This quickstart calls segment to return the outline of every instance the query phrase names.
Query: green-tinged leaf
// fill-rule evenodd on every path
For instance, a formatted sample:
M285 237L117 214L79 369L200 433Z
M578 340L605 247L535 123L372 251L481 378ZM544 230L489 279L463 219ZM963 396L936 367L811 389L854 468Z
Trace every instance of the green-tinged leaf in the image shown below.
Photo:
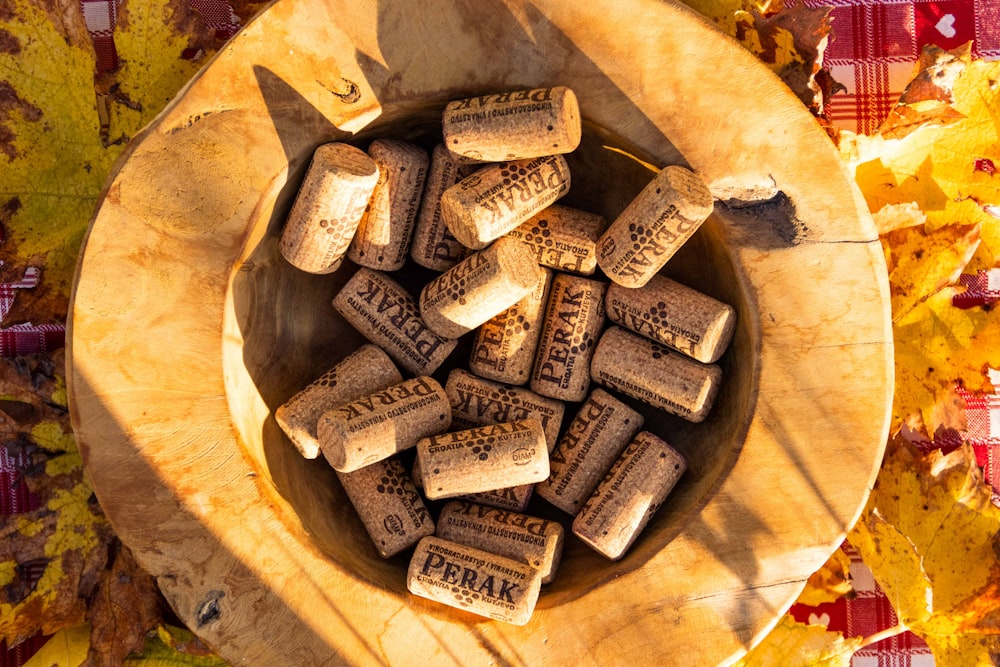
M66 317L70 284L78 250L100 189L120 148L108 150L101 145L94 84L95 55L76 0L8 0L9 13L0 14L0 30L6 48L0 51L0 221L6 226L9 238L3 249L5 256L17 258L17 264L34 263L44 267L43 279L33 296L33 315L38 322Z
M190 631L172 626L160 625L155 634L148 635L143 652L131 656L123 663L128 667L227 667L228 663L208 651Z
M114 85L109 89L110 133L111 141L123 143L135 136L174 96L197 72L215 50L214 32L208 30L203 19L191 6L189 0L146 0L141 2L133 1L124 3L120 11L114 37L119 60L119 69L113 78ZM183 57L185 53L194 55L190 58Z

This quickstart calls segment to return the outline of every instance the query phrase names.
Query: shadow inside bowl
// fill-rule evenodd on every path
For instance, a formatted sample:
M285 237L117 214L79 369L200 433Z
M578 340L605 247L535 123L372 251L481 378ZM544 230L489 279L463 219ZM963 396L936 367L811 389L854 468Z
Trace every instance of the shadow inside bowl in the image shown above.
M351 573L404 596L407 555L381 560L326 459L303 459L272 418L276 409L302 388L366 341L332 309L332 298L357 268L349 262L333 275L319 276L301 272L282 259L276 244L309 154L290 159L287 179L279 176L256 210L273 212L248 222L259 240L232 279L233 321L225 329L239 333L226 339L225 374L231 405L257 405L237 420L246 452L290 504L318 547ZM710 417L696 425L630 399L623 399L646 416L645 428L663 437L687 458L688 470L625 559L610 563L570 534L570 517L535 496L527 512L564 523L568 536L558 577L543 590L539 606L561 604L640 566L676 536L714 493L740 454L754 407L759 339L749 295L742 292L732 257L723 240L716 220L710 218L664 269L664 274L737 308L738 323L732 344L720 361L724 380ZM584 138L579 148L568 156L573 177L572 190L560 203L601 214L610 222L655 174L647 162L633 156L634 150L605 129L585 123ZM394 113L392 108L351 142L364 149L368 140L380 136L404 139L431 149L438 139L441 102ZM414 295L436 274L411 262L394 276ZM467 335L434 377L443 384L450 369L467 365L472 335ZM567 404L566 420L571 419L579 404ZM413 450L402 454L404 462L412 464ZM428 502L433 515L443 502ZM681 155L673 154L668 163L682 163Z

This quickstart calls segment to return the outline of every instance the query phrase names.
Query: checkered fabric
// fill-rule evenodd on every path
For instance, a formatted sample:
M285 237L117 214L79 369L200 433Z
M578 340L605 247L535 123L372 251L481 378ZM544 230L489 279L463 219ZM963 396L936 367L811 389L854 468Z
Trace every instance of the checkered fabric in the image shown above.
M15 299L15 291L19 289L27 289L35 287L39 281L40 271L37 267L28 267L20 280L12 283L0 283L0 323L4 320L12 307Z
M965 309L980 306L986 306L1000 299L1000 268L995 268L988 271L980 270L974 275L970 274L962 274L959 278L959 283L966 288L965 292L955 295L952 299L952 305Z
M826 111L835 126L860 133L873 134L885 119L914 74L914 65L923 47L932 44L945 49L953 49L971 42L973 56L988 59L1000 58L1000 0L804 0L809 7L831 7L832 32L822 63L847 90L833 96Z
M836 126L862 133L872 133L880 126L914 73L914 65L923 46L931 43L949 50L971 41L974 56L1000 59L1000 0L803 0L813 7L832 6L833 31L822 63L848 91L835 94L826 112ZM857 597L818 607L793 606L791 613L798 621L818 623L849 636L868 636L898 623L892 607L853 548L846 542L842 548L849 554ZM995 396L967 395L966 401L969 418L969 432L951 437L957 443L964 437L971 441L990 481L1000 486L1000 420ZM926 645L917 636L907 633L859 650L852 660L853 667L930 667L934 662ZM93 39L99 73L114 71L118 65L113 37L119 0L79 0ZM25 325L0 329L0 354L19 354L53 349L63 344L66 329L60 325ZM0 445L0 513L7 514L32 509L32 499L18 479L18 469L26 463ZM227 0L189 0L221 40L231 37L240 26ZM47 639L38 635L8 651L0 644L0 667L21 666ZM968 298L996 298L988 275L965 276ZM5 297L0 287L0 309Z
M846 637L868 637L898 624L897 616L884 592L874 579L870 569L863 563L856 549L846 541L840 547L850 558L850 571L856 596L852 599L841 598L835 602L814 606L798 604L792 606L789 612L795 620L803 623L823 626L832 631L840 632ZM935 663L930 650L922 639L910 632L905 632L858 650L851 659L851 667L933 667Z

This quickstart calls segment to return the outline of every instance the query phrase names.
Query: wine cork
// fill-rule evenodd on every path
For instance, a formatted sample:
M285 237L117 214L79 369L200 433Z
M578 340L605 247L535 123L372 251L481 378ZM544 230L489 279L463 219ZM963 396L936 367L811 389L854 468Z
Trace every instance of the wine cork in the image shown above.
M570 173L566 159L559 154L523 160L494 164L482 168L447 189L441 199L442 215L452 235L467 247L479 250L524 222L568 193L570 186Z
M564 404L560 401L538 395L526 388L507 385L478 377L461 369L454 369L449 375L444 387L452 408L452 427L465 428L535 418L541 422L545 435L547 451L551 452L556 445L564 413ZM527 508L534 491L535 484L525 484L511 487L505 487L467 495L461 497L486 505L522 512Z
M535 262L528 246L514 239L499 239L488 248L470 256L429 282L421 292L419 300L420 313L427 326L438 335L448 338L456 338L472 330L513 305L532 292L541 278L542 270Z
M592 360L591 371L594 381L670 413L692 422L702 422L710 411L721 381L721 370L719 366L700 363L671 350L663 345L631 333L614 325L602 335Z
M318 457L320 450L317 434L317 422L324 412L339 405L403 381L402 377L390 358L378 346L366 344L346 357L292 397L275 411L275 420L304 457L311 459Z
M593 275L597 266L596 243L607 225L605 219L599 215L556 204L544 209L506 234L518 239L534 248L536 262L540 265L565 272L581 275Z
M557 443L565 408L563 402L542 396L526 388L507 385L481 378L462 369L456 368L450 372L444 387L452 412L452 426L464 429L508 422L536 419L541 423L546 441L546 451L552 451Z
M556 86L473 97L449 102L445 107L442 119L443 138L448 149L457 154L482 162L502 162L571 152L578 147L582 134L581 118L578 101L573 91L565 86Z
M609 286L606 296L606 309L609 319L631 331L663 344L703 363L713 363L721 357L732 339L736 320L735 311L731 306L661 275L656 275L644 287L632 289L613 283Z
M384 271L394 271L403 267L407 257L426 178L429 159L425 150L407 142L388 139L377 139L369 145L368 153L379 169L379 178L347 253L348 259L361 266Z
M571 515L578 512L628 444L637 434L644 422L642 415L598 387L592 391L571 422L550 457L550 477L536 486L536 493L550 503Z
M542 584L550 583L554 578L560 562L564 543L565 531L560 523L520 513L507 511L466 501L458 500L448 502L442 509L436 525L435 536L526 563L540 572Z
M410 561L407 574L407 589L415 595L482 616L517 625L524 625L530 620L540 592L541 578L539 571L526 564L516 560L429 535L419 542Z
M541 330L542 321L553 274L550 269L542 269L539 280L533 291L512 306L493 317L478 328L470 355L469 368L479 376L500 382L516 385L526 384L530 378Z
M441 337L429 329L420 316L416 301L401 285L384 273L361 267L334 297L333 306L351 325L369 340L380 347L401 366L414 375L431 375L457 346L457 340Z
M358 227L379 178L379 169L375 162L361 150L344 143L334 142L321 145L315 151L291 209L279 241L279 249L283 257L294 266L309 273L322 274L332 273L339 268Z
M337 472L338 478L373 542L381 558L390 558L417 543L422 538L435 533L435 524L420 495L407 474L403 465L398 458L392 457L348 473Z
M423 438L416 445L425 496L432 500L539 482L549 476L548 453L544 431L539 420L530 419L480 427Z
M416 222L410 252L412 258L417 264L436 271L444 271L452 267L471 253L470 249L462 245L450 232L444 222L441 210L441 197L444 191L459 180L460 167L443 144L437 144L431 154L430 165Z
M647 283L694 233L713 211L713 198L706 185L694 172L679 166L668 166L658 173L654 178L610 225L597 243L598 264L611 280L626 287L640 287Z
M422 438L444 432L451 426L451 413L445 390L432 378L425 376L408 380L329 410L322 415L317 426L318 438L322 453L334 469L340 472L350 472L384 459L413 446Z
M586 395L590 384L590 364L597 339L605 320L604 299L607 284L591 279L557 272L553 280L540 339L532 372L531 389L541 395L568 401L582 401Z
M573 521L572 532L592 548L611 560L619 560L632 545L679 480L686 468L684 457L658 437L643 430L627 447Z

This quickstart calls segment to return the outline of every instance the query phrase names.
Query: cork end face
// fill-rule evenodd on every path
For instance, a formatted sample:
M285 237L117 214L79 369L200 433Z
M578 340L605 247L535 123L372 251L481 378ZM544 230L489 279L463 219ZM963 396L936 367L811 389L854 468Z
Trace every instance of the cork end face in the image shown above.
M332 142L318 146L313 155L310 170L316 169L315 177L319 177L325 174L334 173L337 179L346 180L359 183L370 183L373 187L379 176L378 166L370 156L360 149L349 144L338 142Z
M697 399L695 403L695 407L687 418L690 422L697 423L703 422L711 412L720 388L722 377L722 373L721 368L715 365L707 365L705 369L705 374Z
M715 363L722 357L732 340L736 327L736 313L734 307L726 305L720 314L707 331L702 347L702 353L697 360L705 363Z
M275 411L274 418L279 426L302 456L307 459L314 459L319 457L320 449L318 441L314 433L310 433L308 429L298 425L286 407L282 405Z
M714 209L714 197L702 179L692 171L684 167L676 166L669 166L664 168L663 173L664 180L677 195L674 203L678 208L678 214L687 220L700 223L709 217Z
M570 153L578 148L582 139L582 119L577 97L573 90L567 87L560 86L555 88L554 92L558 91L563 100L561 109L560 122L562 129L561 140L552 146L552 153L557 154Z
M512 237L502 237L493 242L501 272L510 279L509 289L517 289L520 296L514 300L515 303L533 291L545 275L543 269L536 261L534 253L528 245Z

